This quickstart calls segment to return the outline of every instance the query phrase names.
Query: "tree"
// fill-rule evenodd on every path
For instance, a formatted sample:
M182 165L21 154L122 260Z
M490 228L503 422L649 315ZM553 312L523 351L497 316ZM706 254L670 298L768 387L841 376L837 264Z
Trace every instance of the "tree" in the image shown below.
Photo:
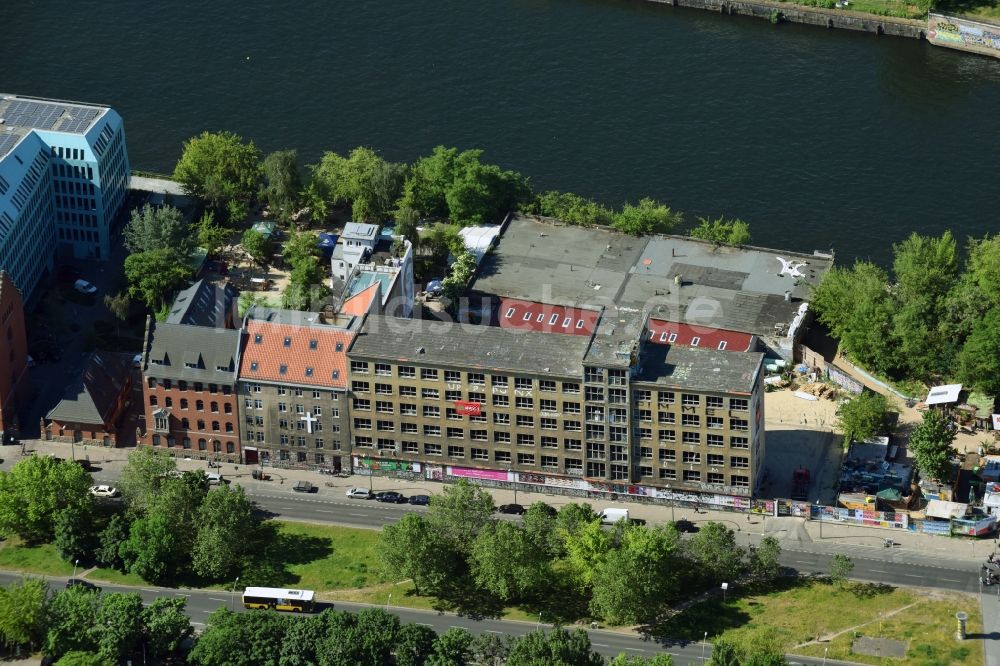
M441 494L432 496L428 516L429 522L456 551L467 556L471 551L472 545L479 532L491 522L495 507L492 495L480 487L472 484L466 479L461 479L457 484L445 486Z
M449 253L456 256L465 250L464 242L459 232L459 227L455 225L437 224L431 227L421 242L423 247L428 248L435 263L446 263Z
M526 536L533 546L547 559L555 559L561 552L561 538L557 530L557 518L550 513L550 508L543 502L538 501L532 504L522 517L522 525Z
M324 284L324 274L319 258L319 251L316 245L318 239L314 233L293 233L285 244L283 252L284 261L291 266L289 283L282 295L282 307L287 309L308 310L313 306L313 301L323 298L330 292Z
M591 612L613 624L633 624L653 620L664 605L679 595L684 568L678 553L679 536L674 526L651 529L636 524L623 527L619 547L609 551L604 559L597 564L593 576L593 594L590 606Z
M957 364L958 378L964 383L992 397L1000 396L1000 308L994 308L975 324L958 355Z
M302 183L298 167L296 150L274 151L263 160L262 169L264 179L263 194L273 212L283 221L288 221L298 205L302 188Z
M751 239L748 224L741 219L726 219L721 217L715 220L701 217L697 226L689 230L689 236L711 242L717 246L723 245L736 246L747 245Z
M689 542L692 556L706 579L714 584L739 580L743 572L745 551L737 545L734 531L717 522L707 522Z
M463 249L452 266L451 272L442 282L442 296L447 299L452 308L457 307L459 299L475 273L477 266L475 255Z
M173 292L185 285L192 275L192 271L174 251L162 249L128 255L124 263L125 275L129 285L128 292L130 297L140 300L152 310L160 310Z
M330 613L328 635L319 652L320 657L319 662L320 666L380 666L391 663L391 655L400 627L399 618L379 608L370 608L356 614L346 613Z
M849 557L842 554L837 554L832 557L830 568L830 572L829 576L831 581L838 585L842 585L850 575L854 568L854 561Z
M103 657L96 653L80 651L71 651L62 656L55 664L55 666L106 666L107 663Z
M512 171L505 171L494 165L482 164L479 160L480 151L465 151L459 156L458 163L460 167L453 182L447 189L445 195L450 220L464 226L489 224L499 222L503 215L530 198L530 187L527 180L519 173Z
M75 586L59 590L52 597L47 610L47 631L44 642L44 651L49 657L58 658L70 651L96 652L97 646L93 629L96 623L99 594L79 586Z
M314 666L319 660L317 652L328 633L325 612L320 615L302 619L289 624L283 640L279 657L277 662L278 666Z
M569 224L584 226L611 225L615 215L613 211L598 203L575 194L555 191L548 191L538 196L536 203L537 210L542 216L552 217Z
M132 211L131 217L123 232L125 245L131 254L157 250L169 250L181 257L186 256L193 248L189 225L182 212L173 206L154 207L147 204Z
M244 205L255 196L261 176L260 153L252 142L244 143L242 138L230 132L204 133L185 142L182 155L174 170L174 179L180 182L188 193L198 197L219 212L225 209L231 200Z
M366 147L357 147L345 158L333 152L326 152L317 166L313 168L313 182L323 198L338 204L351 204L352 215L355 220L382 223L389 219L402 190L406 170L403 165L387 162L371 149Z
M121 514L114 514L98 537L99 544L95 551L95 558L101 565L120 570L124 570L124 562L121 556L121 545L128 539L129 527L126 517Z
M557 528L563 538L575 535L583 528L598 520L598 516L589 504L577 503L569 503L561 507L556 515Z
M602 528L599 520L594 520L579 527L575 533L564 533L563 538L566 555L566 560L570 568L573 581L578 590L586 593L592 586L595 573L604 561L612 547L611 540L608 533Z
M234 233L233 229L224 227L215 223L215 214L211 211L206 211L202 216L197 224L197 244L206 251L207 255L216 255L223 246L227 244Z
M891 414L897 411L889 401L887 397L881 394L866 390L862 393L841 406L838 411L838 427L843 432L845 444L855 441L865 441L888 430Z
M514 642L510 650L506 666L539 666L543 664L557 666L603 666L604 660L602 656L592 651L589 637L585 631L578 629L570 631L560 628L556 628L549 632L533 631L524 635Z
M124 502L131 512L136 515L146 513L153 504L166 480L176 472L176 463L174 459L153 449L143 447L139 447L129 454L128 460L119 477L118 486Z
M473 636L466 630L462 628L451 628L436 638L433 644L432 651L425 663L428 666L464 666L468 663L468 659Z
M423 516L408 513L395 523L386 525L381 532L379 554L385 570L413 580L416 594L434 593L455 576L460 562L460 557Z
M119 330L120 323L126 320L130 311L131 304L131 300L126 292L119 292L115 295L105 294L104 299L105 306L117 321L115 330Z
M186 611L186 599L159 597L142 609L141 618L146 649L152 659L162 659L177 652L194 631Z
M256 263L262 266L267 264L270 261L273 254L273 247L271 239L260 232L253 229L248 229L243 234L241 240L241 244L244 250L251 258Z
M98 654L108 663L116 664L120 663L137 648L143 632L142 622L143 604L139 593L106 593L101 596L94 629L98 646Z
M208 493L199 510L198 528L192 555L192 562L195 572L204 577L217 580L231 578L241 565L248 554L249 541L246 536L252 533L258 522L254 514L253 502L246 497L242 486L222 486Z
M68 461L58 462L48 456L31 456L22 459L8 472L0 472L0 534L7 535L16 534L29 543L38 543L52 539L56 515L62 509L90 502L89 488L92 483L90 475L78 464Z
M549 560L545 552L537 548L525 530L514 523L497 521L481 530L472 545L470 563L473 578L478 586L505 601L527 598L543 584L549 574Z
M829 327L834 337L839 340L841 350L856 361L878 372L889 373L897 367L897 355L898 344L893 333L893 319L897 306L891 295L887 276L882 269L868 262L856 262L852 268L832 268L813 291L812 305L817 311L819 320Z
M421 158L414 164L404 185L400 206L413 209L426 216L448 216L448 209L446 194L448 189L455 180L458 149L436 146L431 155Z
M647 235L660 233L664 234L672 232L683 220L683 216L679 212L673 211L667 206L650 198L644 198L636 205L626 203L620 212L614 214L612 224L615 229L633 235Z
M412 623L401 626L394 647L394 666L424 666L428 657L432 652L437 636L436 632L428 626Z
M954 453L952 446L955 434L949 419L936 409L923 412L922 422L913 429L908 442L908 449L913 455L921 474L926 478L948 482L951 478L951 459Z
M54 533L54 544L60 556L65 560L71 562L77 560L87 561L91 559L98 545L97 535L95 531L95 513L93 503L89 501L84 501L68 506L58 511L55 518Z
M416 252L421 243L418 227L420 222L419 214L413 208L401 208L396 212L395 227L395 234L402 237L409 242L413 248L414 252Z
M511 637L493 633L484 632L474 637L469 649L471 664L475 666L504 666L507 662L512 642Z
M779 542L773 536L764 536L757 547L751 547L749 566L751 576L754 581L766 585L770 584L777 578L781 570L780 559L781 548Z
M661 653L649 658L637 656L630 656L623 653L621 653L609 662L609 666L673 666L673 661L672 656L668 653Z
M255 610L247 613L235 613L223 607L208 616L205 628L187 657L189 662L205 666L258 666L277 663L276 656L281 653L286 634L291 623L297 621L273 612Z
M49 588L46 582L40 578L24 578L0 589L0 641L7 646L29 645L32 651L43 640L47 619L47 596Z
M136 520L131 524L128 539L121 544L119 551L128 571L150 582L159 584L167 580L176 573L186 559L186 555L181 536L168 515L154 514Z

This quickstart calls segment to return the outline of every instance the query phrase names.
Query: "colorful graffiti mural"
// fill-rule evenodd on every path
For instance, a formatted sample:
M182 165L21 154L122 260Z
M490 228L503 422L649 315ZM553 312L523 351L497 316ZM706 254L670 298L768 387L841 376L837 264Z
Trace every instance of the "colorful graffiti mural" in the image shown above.
M1000 26L947 15L930 14L928 20L928 28L927 39L934 45L974 52L995 57L1000 57Z

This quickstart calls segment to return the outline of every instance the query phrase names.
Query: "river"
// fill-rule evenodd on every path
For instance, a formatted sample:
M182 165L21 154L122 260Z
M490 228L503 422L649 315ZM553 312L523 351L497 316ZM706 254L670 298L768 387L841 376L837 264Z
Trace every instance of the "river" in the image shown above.
M240 0L155 2L114 0L98 3L17 0L5 8L0 25L0 92L108 103L123 114L133 168L170 172L185 139L204 130L229 129L254 140L264 151L296 147L305 163L315 162L323 150L345 152L364 143L392 160L410 161L439 144L483 148L487 159L529 175L536 187L575 191L614 205L648 196L660 199L691 216L737 216L749 221L755 243L789 249L835 249L840 263L864 256L885 263L895 243L912 231L937 234L949 227L960 237L994 231L1000 133L1000 61L944 50L913 40L789 25L624 0L432 0L415 3L327 0L280 3Z

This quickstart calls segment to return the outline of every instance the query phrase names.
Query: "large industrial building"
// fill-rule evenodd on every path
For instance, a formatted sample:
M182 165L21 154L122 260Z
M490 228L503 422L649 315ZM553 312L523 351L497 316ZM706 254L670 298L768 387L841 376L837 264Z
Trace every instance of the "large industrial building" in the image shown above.
M110 255L111 228L125 199L130 173L122 118L111 107L0 94L0 269L8 272L26 300L30 300L42 276L53 268L56 256L92 260L106 260Z

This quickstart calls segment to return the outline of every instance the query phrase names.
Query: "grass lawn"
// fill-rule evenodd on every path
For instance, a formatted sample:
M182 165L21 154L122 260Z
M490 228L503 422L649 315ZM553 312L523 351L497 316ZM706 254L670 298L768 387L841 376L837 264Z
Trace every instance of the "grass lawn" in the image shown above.
M391 582L380 569L376 548L380 532L373 530L326 526L283 521L277 521L280 548L287 556L283 562L290 582L294 579L295 586L316 591L363 588L379 583Z
M710 637L724 636L738 640L760 630L768 630L787 652L822 657L827 646L829 658L862 663L883 664L887 660L851 653L854 631L862 635L909 641L907 663L930 666L940 664L981 664L983 660L982 641L971 641L959 646L953 638L956 622L954 615L960 609L969 614L968 633L977 635L982 629L979 602L969 595L939 592L927 593L887 586L855 583L839 588L822 580L785 580L782 589L766 594L752 595L723 602L719 598L697 605L657 627L654 633L675 638L701 640L703 631L708 631Z
M930 0L850 0L846 9L851 11L868 13L879 16L889 16L902 18L917 19L926 18L930 5ZM836 0L778 0L792 4L830 9L836 9Z
M14 570L46 575L68 576L72 575L74 568L73 564L62 560L56 550L54 545L49 543L36 546L27 546L18 537L13 537L4 541L0 545L0 569Z

